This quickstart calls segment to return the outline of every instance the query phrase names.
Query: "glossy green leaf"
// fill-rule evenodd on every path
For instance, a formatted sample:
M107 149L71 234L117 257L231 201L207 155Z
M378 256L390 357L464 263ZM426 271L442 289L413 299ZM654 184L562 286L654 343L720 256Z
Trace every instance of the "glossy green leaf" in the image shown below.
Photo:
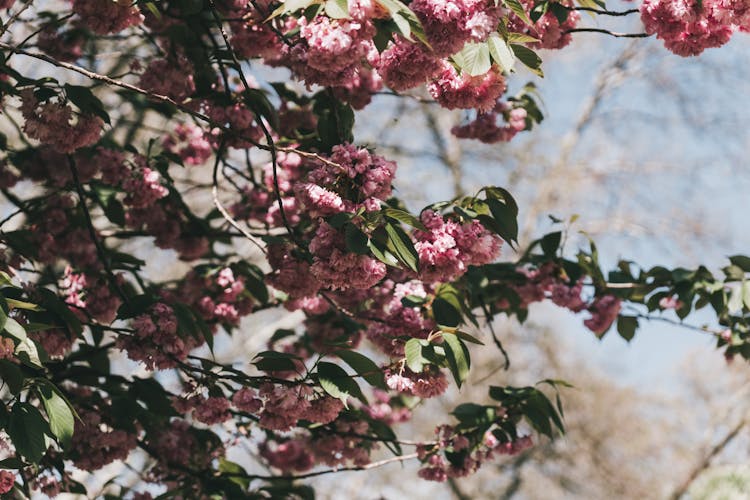
M383 371L376 363L366 356L358 352L349 350L341 350L334 353L340 358L358 374L370 384L380 389L387 390L387 386L385 382Z
M366 404L368 403L358 384L345 370L336 364L325 362L319 362L317 370L317 375L320 386L331 396L341 400L347 406L347 401L350 396L356 397Z

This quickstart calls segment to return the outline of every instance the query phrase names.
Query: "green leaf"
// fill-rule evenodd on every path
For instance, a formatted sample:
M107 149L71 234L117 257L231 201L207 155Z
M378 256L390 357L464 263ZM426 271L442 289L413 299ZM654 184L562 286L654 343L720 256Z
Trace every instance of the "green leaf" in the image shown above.
M443 297L438 297L433 300L432 307L433 314L436 322L440 325L448 327L456 327L462 322L462 316L460 310Z
M376 0L378 4L385 8L391 14L391 18L396 25L401 35L409 40L413 40L412 35L423 44L429 47L429 42L428 42L422 26L415 13L408 8L405 4L398 0Z
M369 240L368 236L355 225L351 223L347 223L345 226L345 241L347 249L352 252L361 255L369 254L369 248L368 244Z
M479 345L485 345L481 340L470 334L460 330L456 330L451 332L442 332L445 334L451 334L455 335L461 339L465 341Z
M389 266L394 267L400 267L398 259L391 253L387 249L385 243L378 242L375 238L371 238L368 243L368 246L373 256L374 256L379 260Z
M487 41L492 58L506 73L512 73L515 62L515 57L506 41L496 34L493 33L488 39Z
M387 386L385 380L382 369L376 363L366 356L358 352L349 350L342 350L334 353L345 362L359 375L372 385L381 389L387 390Z
M316 3L318 3L317 0L286 0L275 10L274 10L266 21L283 14L296 12L296 11L304 9Z
M451 372L458 387L460 388L462 384L468 377L470 366L470 355L467 347L457 336L449 334L443 334L444 343L446 355Z
M15 308L33 311L42 311L42 308L36 304L10 298L6 298L6 302L11 308Z
M743 303L743 288L742 284L738 284L733 287L731 291L729 300L727 304L727 309L730 314L736 314L742 311Z
M514 43L532 43L539 42L539 39L524 33L517 33L513 32L508 34L507 38L509 42Z
M620 336L628 342L632 340L638 327L638 318L631 316L619 316L617 324L617 330Z
M15 354L24 364L36 368L43 368L41 357L36 343L29 338L26 338L16 346Z
M31 462L38 463L46 453L47 447L45 436L50 434L49 426L38 409L28 403L17 403L13 406L7 431L15 448L18 453Z
M0 378L8 387L11 393L15 395L19 394L23 387L24 379L23 373L17 364L7 360L0 360Z
M406 360L406 363L410 370L415 373L421 373L427 361L422 355L422 346L419 338L411 338L406 343L404 348Z
M523 6L519 0L504 0L505 5L521 19L525 23L530 26L533 26L534 24L528 16Z
M59 392L59 390L50 383L45 381L45 383L38 385L38 391L48 417L51 431L61 445L66 448L69 446L74 433L74 415L72 409L66 400Z
M27 339L27 334L24 328L15 320L7 316L5 324L4 329L7 333L21 343Z
M398 226L386 223L385 230L388 238L386 244L389 251L402 263L414 272L418 272L418 254L409 236Z
M229 478L229 480L240 486L245 491L249 486L251 481L249 477L243 477L247 475L247 471L240 465L234 462L228 460L223 457L219 458L219 466L218 468L219 472L227 474Z
M347 19L351 16L349 16L348 4L347 0L327 0L324 5L325 12L327 16L333 19Z
M518 59L533 72L543 78L543 72L541 69L542 60L534 51L522 45L514 44L509 45Z
M553 258L556 254L561 242L562 236L562 231L558 231L545 235L541 240L541 246L544 253L547 257Z
M734 265L738 267L743 271L747 273L750 272L750 257L742 255L737 255L729 257L730 262Z
M89 88L81 86L77 86L66 84L64 87L67 98L80 109L83 113L97 116L101 118L105 123L110 124L110 120L108 115L104 109L102 102L93 94Z
M506 241L511 243L517 242L518 234L517 212L514 211L512 206L493 198L486 200L493 218L497 223L499 230L498 235Z
M406 211L390 207L388 207L383 209L383 214L387 217L391 218L423 231L427 231L427 229L417 217Z
M298 367L295 361L300 358L291 354L273 351L266 351L258 354L255 358L261 358L260 360L251 362L261 371L297 371Z
M490 53L490 46L486 43L470 43L465 44L463 49L452 57L455 63L461 68L462 72L466 72L472 76L482 75L488 72L491 68Z
M124 226L126 221L125 220L125 211L123 205L113 196L108 198L103 210L105 215L111 222L120 226Z
M317 372L318 381L322 388L331 396L341 400L347 406L347 400L350 396L354 396L366 404L368 403L358 384L344 369L333 363L319 362Z

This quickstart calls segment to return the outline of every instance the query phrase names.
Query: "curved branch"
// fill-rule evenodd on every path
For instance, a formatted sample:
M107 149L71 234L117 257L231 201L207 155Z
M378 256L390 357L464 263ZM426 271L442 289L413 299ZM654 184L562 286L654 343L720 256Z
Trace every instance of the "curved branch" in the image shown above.
M647 33L628 33L614 32L606 29L596 28L575 28L564 31L564 34L583 32L589 32L605 34L611 36L618 38L645 38L653 36Z

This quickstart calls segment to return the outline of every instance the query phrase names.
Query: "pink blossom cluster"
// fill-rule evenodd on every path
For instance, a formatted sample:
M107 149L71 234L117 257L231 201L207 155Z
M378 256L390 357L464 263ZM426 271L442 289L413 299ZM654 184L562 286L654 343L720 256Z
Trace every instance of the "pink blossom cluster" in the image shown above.
M445 218L435 211L425 210L421 215L421 220L427 231L416 230L414 234L416 240L415 247L419 256L420 271L419 275L422 280L428 283L445 282L451 281L465 272L469 265L481 265L491 262L499 256L502 239L487 230L479 221L475 220L462 224L454 220Z
M411 410L404 405L399 398L390 396L387 392L377 389L373 391L374 402L361 408L370 418L381 421L388 425L405 422L410 420L412 416Z
M654 34L663 41L666 48L675 53L684 57L698 55L706 49L718 47L727 43L736 27L735 21L746 22L746 15L735 16L734 8L739 7L741 12L745 12L747 8L746 2L736 2L716 0L699 1L695 0L644 0L641 6L641 17L647 33Z
M62 153L71 153L82 147L91 145L98 141L104 124L100 117L87 114L75 114L75 123L72 123L74 116L73 109L63 101L56 102L48 101L40 103L31 89L26 89L21 92L22 105L21 112L25 121L23 129L28 136L52 147Z
M15 0L0 0L0 9L9 9L12 7L15 2Z
M193 413L194 419L207 425L215 425L226 421L232 418L230 411L230 401L223 397L210 397L206 398L200 398L196 404Z
M122 182L121 187L127 193L123 203L136 209L142 209L149 208L154 205L156 201L165 197L169 194L169 190L161 184L161 177L158 172L147 167L143 166L132 171Z
M330 157L325 161L320 161L318 165L310 171L306 177L294 185L294 190L299 202L312 217L324 216L342 212L355 212L360 206L372 212L380 208L379 200L386 200L392 193L392 184L396 170L396 164L378 155L374 155L364 148L358 148L352 144L334 145Z
M305 173L310 166L299 154L281 152L277 155L275 176L272 162L263 166L262 183L253 186L244 192L241 200L234 204L231 209L235 217L256 221L271 227L283 227L283 221L275 192L277 184L284 209L284 213L289 224L296 225L300 220L300 208L292 187Z
M32 235L32 240L37 246L37 257L41 262L52 263L61 258L67 259L71 264L79 268L97 269L101 267L95 245L87 228L78 226L74 210L75 202L72 197L64 195L50 197L42 209L38 218L32 221L30 228Z
M351 20L335 20L321 15L308 22L304 17L298 20L300 37L305 42L291 47L284 46L283 51L287 57L289 66L295 74L309 85L315 84L329 86L341 86L354 79L368 56L373 57L378 56L371 39L375 33L374 27L367 21L361 23Z
M37 45L40 50L54 58L60 61L73 62L81 58L83 54L83 48L86 40L82 32L74 28L67 31L59 31L53 22L51 23L41 31L38 38Z
M268 260L273 270L266 278L266 282L273 287L286 293L293 299L298 299L313 296L320 290L321 284L312 273L310 264L301 257L295 255L292 246L272 245L268 251Z
M0 470L0 494L5 494L11 491L15 483L16 476L14 472L7 470ZM7 8L11 6L9 5L1 8ZM12 5L12 1L9 3Z
M330 467L337 467L351 463L355 466L363 466L370 463L370 453L377 448L377 444L371 441L365 441L357 436L368 435L369 426L368 422L362 420L340 419L332 424L333 433L318 434L311 439L310 448L317 462L322 463Z
M183 101L195 92L194 69L189 60L183 54L178 54L172 57L152 60L140 78L139 86L148 91L155 94L169 97L176 101Z
M10 338L6 337L2 337L0 340L0 359L13 359L15 351L15 346L14 341Z
M205 131L200 127L190 122L186 122L176 125L173 133L165 136L162 142L163 147L168 151L180 157L183 162L189 165L201 165L205 163L212 154L213 150L210 142Z
M174 292L165 292L163 297L182 302L191 306L211 326L220 323L231 326L237 326L241 318L251 313L253 309L254 300L246 288L244 276L236 276L231 267L226 267L204 274L193 271L188 273Z
M409 5L410 9L416 13L424 28L427 38L434 53L439 57L449 56L461 50L468 41L483 42L492 32L496 31L500 18L500 9L495 7L495 3L487 0L414 0Z
M231 23L233 33L230 42L238 56L246 59L253 58L261 58L271 61L277 59L282 51L282 43L279 37L271 28L268 24L263 22L263 17L255 15L244 21Z
M482 112L491 111L496 105L496 101L506 90L505 80L500 69L494 65L485 75L471 76L463 71L460 75L452 65L446 65L444 71L427 87L433 97L442 107L449 109L476 109Z
M376 345L381 351L390 356L403 356L404 338L426 338L435 327L435 322L424 316L419 307L408 307L402 303L402 299L408 296L427 297L428 288L421 282L417 280L412 280L402 283L395 283L390 279L383 282L372 295L380 295L384 300L374 300L369 310L369 315L378 318L378 321L369 321L366 332L368 339Z
M42 346L45 352L52 358L60 358L66 355L72 349L75 339L65 330L58 328L52 328L52 329L29 332L29 336L33 341Z
M343 232L335 229L325 222L321 222L309 246L314 259L311 268L312 275L324 286L336 290L345 290L350 288L361 289L369 289L385 277L386 273L385 264L371 257L353 253L347 250L344 238Z
M340 85L333 88L332 91L335 97L351 105L353 109L358 110L364 109L372 100L372 96L383 88L383 81L380 75L375 71L366 67L362 67L357 69L354 75Z
M148 472L158 481L166 477L172 478L176 475L183 474L186 467L195 470L205 470L212 460L222 455L224 451L220 442L214 442L206 440L198 440L193 429L188 422L182 419L172 419L165 427L148 435L148 444L152 446L153 453L159 458L157 465Z
M595 297L589 302L582 297L583 287L582 281L570 284L562 276L559 268L554 263L547 263L538 268L522 268L517 271L524 276L524 283L510 286L520 300L519 308L527 308L531 303L549 299L558 306L566 308L576 313L586 311L591 315L583 324L598 336L603 335L617 318L620 312L621 300L613 295L603 295ZM511 306L505 298L499 305L502 310Z
M147 313L138 316L132 320L133 334L128 336L123 335L119 336L116 342L118 348L125 351L130 359L144 363L149 370L172 368L185 359L191 349L197 346L197 341L192 337L182 338L178 333L177 319L172 308L166 304L160 302L153 305Z
M518 132L523 131L526 127L526 123L527 111L523 108L514 108L510 110L506 103L498 102L494 109L489 112L482 112L478 113L475 119L467 124L453 127L452 134L459 138L476 139L484 143L491 144L510 141ZM506 123L505 125L498 125L497 120L498 116L502 116Z
M272 441L274 440L266 441L259 447L260 455L267 461L269 465L285 473L302 472L309 470L315 465L315 459L311 450L308 439L304 438L297 439L292 439L282 442Z
M107 277L101 276L87 275L83 273L75 273L69 265L65 270L61 286L67 304L89 315L101 323L109 324L113 322L122 301L117 295ZM121 283L125 280L120 274L114 277Z
M401 371L394 371L390 368L385 370L386 383L391 390L413 395L422 398L431 398L442 394L448 388L448 381L443 372L437 367L433 365L426 365L421 373L412 372L408 367L404 367Z
M232 398L232 403L234 407L241 411L253 414L257 413L263 407L263 401L259 399L259 395L255 389L247 387L243 387L234 394Z
M48 146L41 145L24 158L19 167L24 177L40 183L45 183L57 187L63 187L70 184L73 180L70 168L63 168L68 166L68 160L65 155ZM79 150L73 156L79 181L85 183L96 177L99 171L99 164L91 159L83 150Z
M260 445L260 454L267 461L269 465L285 473L302 472L309 470L319 463L332 467L336 467L351 463L356 466L363 466L370 463L370 453L376 447L371 443L367 443L356 435L366 435L369 427L368 423L364 421L337 421L334 425L335 433L329 433L312 436L300 436L282 441L270 439Z
M416 44L397 37L395 41L381 54L377 66L377 70L383 81L388 87L397 92L407 90L418 86L439 75L443 68L439 58Z
M168 197L169 190L162 182L161 174L149 167L146 158L136 153L130 158L120 151L98 148L94 156L81 164L87 165L93 163L95 158L103 182L115 187L120 187L126 194L123 201L127 208L125 215L126 226L136 229L141 229L155 237L156 246L165 249L174 249L183 260L194 260L204 255L209 249L210 241L195 231L190 225L180 206L173 200Z
M116 460L125 460L129 454L137 445L137 438L135 434L131 434L121 429L113 429L102 417L102 412L93 409L78 407L76 410L79 417L75 421L74 438L71 451L74 465L80 469L88 471L95 471Z
M302 419L318 423L327 424L335 420L344 407L341 401L327 395L317 396L311 387L302 384L298 385L277 385L266 383L259 388L259 395L263 402L263 408L260 414L259 426L270 430L285 431L290 429L297 424L298 420Z
M78 15L85 26L95 33L101 35L119 32L128 27L137 25L143 22L144 18L134 3L130 0L72 0L72 9L74 13Z
M474 473L481 467L482 463L493 458L495 454L516 454L532 445L531 438L527 436L521 437L513 441L501 443L490 431L486 432L482 441L479 446L470 449L470 441L465 435L458 433L454 427L447 425L441 425L436 428L435 432L437 439L436 444L426 445L421 445L417 447L418 458L423 462L423 466L418 473L419 477L429 481L443 482L450 478L465 477ZM461 463L457 463L455 458L449 462L444 458L443 452L453 453L455 457L461 457Z
M552 49L562 49L572 41L572 36L569 30L574 29L580 20L580 15L577 11L570 9L565 20L562 24L552 11L545 12L531 27L513 12L509 16L508 29L513 32L526 34L540 41L527 44L535 48ZM521 0L527 15L531 16L531 11L537 4L535 0ZM569 0L563 0L558 3L567 8L573 7L573 2Z
M222 125L232 131L223 134L218 128L211 131L210 136L213 141L212 146L217 150L222 138L227 146L239 149L247 149L258 143L263 137L263 131L257 122L255 113L240 100L229 105L212 102L208 100L202 100L198 108L214 122Z
M598 336L603 335L610 327L617 318L621 309L621 299L611 295L604 295L595 299L588 307L588 311L592 316L584 321L584 325Z

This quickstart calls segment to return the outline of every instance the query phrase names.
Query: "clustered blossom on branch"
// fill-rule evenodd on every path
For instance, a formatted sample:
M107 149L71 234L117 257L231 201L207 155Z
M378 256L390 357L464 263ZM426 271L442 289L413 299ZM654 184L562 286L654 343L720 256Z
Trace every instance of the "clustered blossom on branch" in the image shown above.
M692 56L700 54L704 49L719 47L727 43L735 31L748 31L750 27L750 5L746 1L720 0L697 1L687 0L644 0L641 9L641 16L647 33L654 34L663 41L666 48L681 56Z
M422 85L437 107L466 110L467 120L452 128L453 135L489 143L507 141L542 120L531 83L514 96L506 96L512 63L542 74L534 50L566 48L581 18L573 1L386 0L280 2L275 0L135 3L125 0L75 0L47 6L0 0L8 48L0 59L0 152L0 191L13 208L0 223L0 369L4 385L0 447L5 470L0 470L0 494L89 494L70 469L103 475L110 465L129 461L142 481L132 490L113 477L105 493L143 500L155 492L187 498L292 495L300 488L293 476L372 467L416 457L422 479L441 481L474 473L484 462L519 452L564 429L560 411L547 398L560 384L546 379L547 388L490 386L485 400L458 406L433 435L402 442L394 433L420 409L420 400L437 397L468 381L471 352L488 339L505 353L490 324L499 314L525 320L531 303L546 300L585 316L584 325L600 338L613 328L629 340L643 314L667 311L682 318L700 304L713 306L721 327L716 340L727 356L748 355L748 304L736 295L750 272L750 258L736 255L719 279L703 268L638 270L627 262L604 278L593 246L567 261L561 232L546 234L513 262L510 249L518 238L518 206L508 191L493 186L411 213L396 196L397 163L354 139L355 111L367 107L383 89L413 99ZM726 42L734 32L748 30L750 7L746 0L645 0L641 8L645 26L675 52L687 56ZM228 335L236 347L262 333L265 309L302 318L292 329L278 328L255 358L223 361ZM253 476L226 457L246 449L272 476ZM27 64L29 58L59 67L53 76ZM281 72L290 82L262 81L260 77ZM73 73L92 80L91 86L72 79ZM290 475L281 487L272 479Z

